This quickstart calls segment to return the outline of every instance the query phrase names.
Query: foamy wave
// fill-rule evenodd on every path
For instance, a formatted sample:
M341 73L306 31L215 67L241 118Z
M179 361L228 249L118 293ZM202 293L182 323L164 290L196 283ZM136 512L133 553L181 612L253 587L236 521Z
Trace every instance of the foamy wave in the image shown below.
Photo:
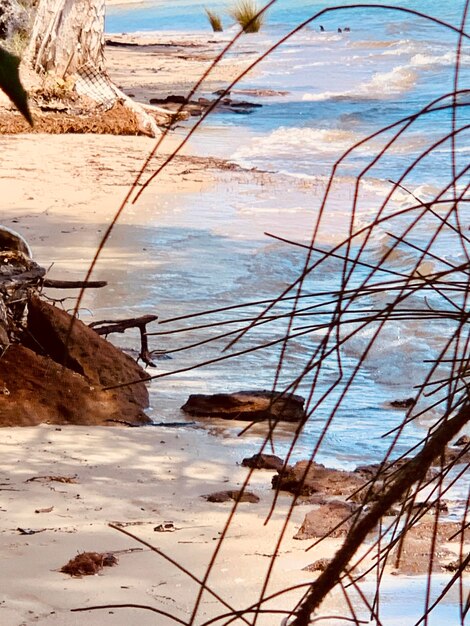
M281 127L268 135L259 138L251 145L240 148L235 155L236 160L256 156L271 156L275 154L277 157L285 155L291 157L295 154L297 158L306 155L311 155L313 151L328 154L337 154L348 149L362 138L359 135L350 131L334 129L294 128ZM363 154L370 153L371 148L367 146L360 146L357 150Z
M417 80L417 73L409 66L398 66L387 72L378 73L374 74L371 80L358 85L357 88L338 92L326 91L318 94L306 93L303 97L303 101L321 101L333 99L343 99L347 98L364 99L384 99L402 94L412 89Z
M449 51L442 55L436 55L421 53L416 54L411 58L410 63L411 66L420 67L424 69L428 69L441 66L453 66L456 62L456 58L455 51ZM469 58L462 56L460 60L461 65L469 65Z

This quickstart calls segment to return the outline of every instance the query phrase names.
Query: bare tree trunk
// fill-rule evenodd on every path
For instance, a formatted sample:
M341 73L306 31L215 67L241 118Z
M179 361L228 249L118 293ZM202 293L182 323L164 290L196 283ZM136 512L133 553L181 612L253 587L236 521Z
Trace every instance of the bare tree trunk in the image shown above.
M104 59L104 32L105 0L39 0L31 36L25 59L27 64L31 66L36 74L47 74L60 79L72 76L75 80L75 89L81 95L85 95L98 103L110 107L115 101L121 101L136 117L142 132L153 137L160 133L153 115L149 114L145 105L135 103L115 86L106 74ZM169 112L152 108L152 113L164 113L169 117Z
M91 64L99 71L104 70L104 26L105 0L40 0L37 11L28 50L28 59L35 70L49 72L62 78L69 74L74 74L82 65Z

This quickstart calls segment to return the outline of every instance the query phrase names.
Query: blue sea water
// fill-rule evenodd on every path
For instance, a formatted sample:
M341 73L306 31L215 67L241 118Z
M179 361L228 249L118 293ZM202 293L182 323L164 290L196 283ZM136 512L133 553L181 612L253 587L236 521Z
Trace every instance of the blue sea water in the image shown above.
M276 50L241 82L244 88L267 88L289 91L287 96L261 100L264 108L244 117L243 128L250 133L238 141L236 131L227 143L231 148L227 155L247 165L275 168L295 174L326 172L337 154L378 129L415 113L435 99L452 91L458 34L449 28L418 16L375 6L330 11L313 20ZM204 11L205 6L220 13L227 27L225 36L236 34L236 28L227 13L228 2L213 1L205 3L185 0L171 3L156 1L108 9L107 28L108 32L161 31L167 32L202 33L210 31ZM278 0L267 13L265 28L259 34L245 36L237 47L238 52L264 51L302 22L307 21L320 11L337 6L334 2L287 0ZM402 141L373 170L374 175L385 177L391 169L402 168L423 149L439 138L443 127L450 128L451 115L448 109L433 112L413 124ZM392 0L375 5L402 6L423 12L458 29L462 18L464 0L443 3L433 0L400 2ZM445 168L449 172L448 145L443 144L412 172L411 180L430 183ZM347 159L348 173L355 174L379 148L380 141L373 141ZM464 39L461 52L460 89L467 85L469 63L468 42ZM239 127L240 116L215 115L207 123L222 127ZM457 157L463 162L467 156L468 132L463 130L457 137ZM462 106L458 113L459 124L463 126L469 120L468 109ZM461 105L468 101L468 94L461 97Z

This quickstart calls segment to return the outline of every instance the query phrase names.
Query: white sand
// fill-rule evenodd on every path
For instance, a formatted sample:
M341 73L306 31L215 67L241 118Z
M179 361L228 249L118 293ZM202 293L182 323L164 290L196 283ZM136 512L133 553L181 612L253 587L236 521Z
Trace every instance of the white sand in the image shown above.
M153 544L198 576L202 575L213 552L232 505L208 503L199 496L219 490L239 487L248 472L235 464L242 459L233 442L220 440L199 431L155 427L140 429L57 427L43 425L37 428L3 429L0 447L2 461L1 486L1 528L0 537L3 566L0 575L0 621L4 626L18 624L171 624L170 620L148 612L121 610L73 614L69 609L100 604L129 602L154 606L186 619L195 601L197 586L184 574L148 549L117 555L120 563L113 568L105 568L100 575L73 579L57 570L80 551L106 551L136 549L140 545L107 526L108 522L135 523L126 528ZM237 609L256 601L290 498L284 494L269 525L262 525L272 498L269 471L258 471L249 487L262 498L259 504L241 503L208 583L214 590ZM318 558L319 552L305 552L305 543L291 539L305 511L304 507L296 507L277 561L270 591L311 579L315 575L300 571L302 567ZM219 602L205 595L198 622L224 611ZM76 477L76 485L41 480L26 482L32 478L51 475ZM154 531L155 525L172 520L177 531L164 533ZM291 596L270 606L284 607L293 605ZM17 528L43 531L30 536L21 536ZM281 619L262 618L260 624L278 624ZM331 552L331 543L320 552ZM52 512L34 512L52 507Z

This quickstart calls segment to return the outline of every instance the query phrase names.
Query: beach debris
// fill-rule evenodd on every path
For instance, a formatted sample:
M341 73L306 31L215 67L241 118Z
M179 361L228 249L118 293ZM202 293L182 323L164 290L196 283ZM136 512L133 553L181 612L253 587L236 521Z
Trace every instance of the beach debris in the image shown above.
M293 538L297 540L303 540L326 536L333 538L345 536L352 526L354 519L354 512L359 508L354 503L337 500L332 500L307 513L300 528Z
M51 507L43 508L39 508L34 511L36 514L47 513L49 513L53 511L54 507L52 505Z
M231 393L222 393L210 395L198 394L190 395L187 402L180 408L191 415L202 417L219 417L225 419L231 419L253 421L260 421L270 419L291 422L298 422L306 419L306 414L303 407L305 400L301 396L292 394L284 396L270 391L260 390L258 391L242 391Z
M149 525L154 523L153 521L137 520L133 521L129 521L125 522L116 521L110 522L114 525L120 528L123 528L131 526Z
M18 527L17 530L18 531L20 535L25 535L27 536L32 535L43 532L47 530L46 528L36 529L31 529Z
M279 456L267 454L259 453L252 456L243 459L241 465L245 467L256 469L264 469L280 471L284 467L284 462Z
M414 406L416 402L415 398L411 398L401 399L390 401L389 405L394 408L410 408Z
M123 333L130 328L138 328L140 333L141 347L139 358L147 365L154 367L156 366L152 361L148 346L147 333L147 324L157 320L159 316L153 315L145 315L135 318L130 318L119 320L104 320L92 322L89 326L98 334L107 336L112 333Z
M30 478L25 481L25 483L38 481L43 482L54 482L74 484L78 483L77 476L76 474L73 476L62 476L56 475L36 476Z
M94 575L100 572L105 567L109 567L117 565L118 561L114 553L82 552L72 559L60 569L60 571L74 577L80 577L88 575Z
M204 495L200 496L205 499L209 502L215 502L219 503L231 501L245 502L254 503L258 503L260 499L257 495L249 491L243 490L226 490L224 491L215 492L211 494Z
M261 108L263 104L248 101L232 99L226 95L218 103L216 99L211 99L204 97L199 97L198 100L186 100L186 96L174 94L161 98L151 98L148 102L152 105L162 105L174 111L178 110L182 107L185 112L192 116L201 116L207 108L214 106L218 112L225 113L250 114L256 109ZM223 96L225 92L218 93Z
M165 521L155 527L154 526L154 531L157 532L174 532L177 530L175 526L173 521Z
M310 496L317 493L338 496L350 496L364 485L366 481L358 475L347 471L328 468L321 464L307 461L299 461L295 465L272 477L272 485L274 489L278 489L290 492L298 496Z
M222 96L230 96L232 93L242 95L246 95L256 97L270 97L285 96L290 94L290 91L280 90L266 89L246 88L241 89L233 89L227 92L224 90L220 90L213 92L213 95Z

